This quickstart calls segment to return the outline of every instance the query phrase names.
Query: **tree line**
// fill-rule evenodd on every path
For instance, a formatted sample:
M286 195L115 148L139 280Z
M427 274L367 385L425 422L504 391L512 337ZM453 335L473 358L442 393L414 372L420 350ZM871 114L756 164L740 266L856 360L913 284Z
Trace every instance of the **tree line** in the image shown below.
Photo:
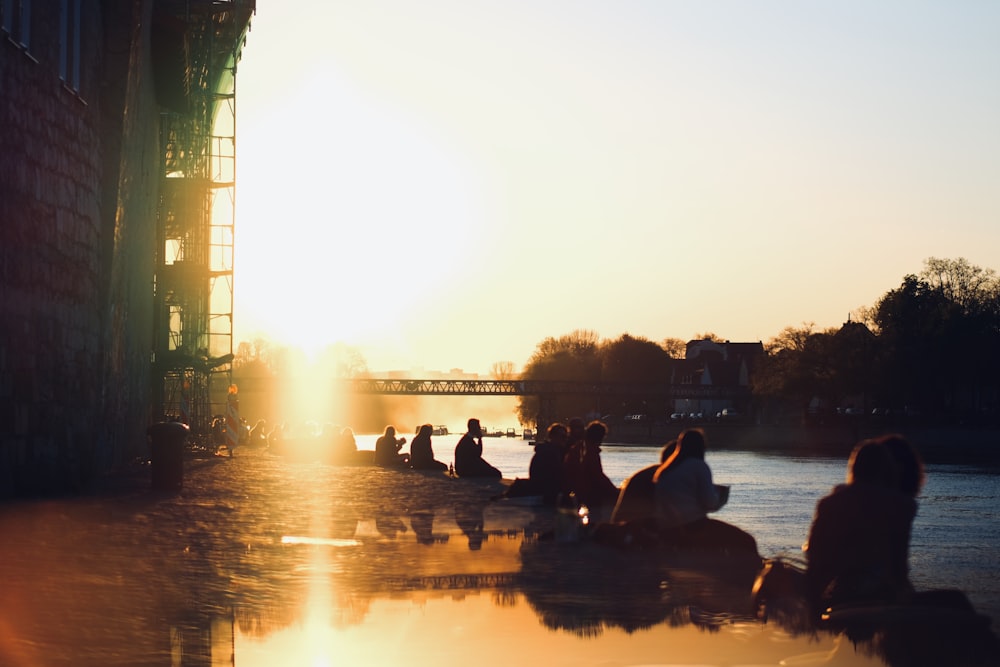
M919 273L905 276L899 286L886 292L874 305L857 309L843 326L819 330L811 323L787 327L763 344L764 355L752 361L749 378L752 400L746 407L756 421L821 420L841 415L900 417L956 423L994 423L1000 417L1000 279L993 269L978 267L963 259L930 258ZM676 337L655 341L625 333L615 339L604 339L589 330L575 330L568 334L542 339L520 373L512 361L493 363L490 378L571 381L595 383L660 384L667 382L697 382L695 378L678 376L679 361L686 356L686 342ZM661 392L647 395L631 395L614 398L578 395L549 398L555 405L540 406L540 397L520 396L515 411L521 424L532 424L540 413L562 417L642 414L664 419L675 409ZM286 376L304 364L302 352L261 339L239 345L234 364L234 382ZM323 376L345 378L370 376L365 359L355 348L339 343L326 349L321 365ZM695 334L694 340L724 341L711 332Z
M752 397L750 408L758 421L825 420L841 415L909 418L944 423L994 423L1000 415L1000 282L994 270L973 265L965 259L941 259L928 257L920 274L905 276L899 287L889 290L873 306L860 308L842 327L817 330L812 323L786 328L764 344L764 355L752 363L750 382ZM521 374L525 379L599 382L658 383L677 380L674 361L684 357L685 343L675 337L658 342L626 334L612 340L601 340L594 332L579 330L559 337L549 337L539 343ZM598 397L574 396L559 397L546 413L562 415L642 414L660 418L670 414L673 407L652 395L624 397L614 405L601 405ZM531 423L540 408L537 397L522 397L516 412L523 423ZM722 340L712 333L695 335L695 339Z

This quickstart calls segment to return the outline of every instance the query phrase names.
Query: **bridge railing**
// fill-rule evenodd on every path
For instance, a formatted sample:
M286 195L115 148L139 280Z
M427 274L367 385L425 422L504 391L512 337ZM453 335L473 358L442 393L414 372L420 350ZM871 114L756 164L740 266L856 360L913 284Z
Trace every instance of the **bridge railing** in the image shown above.
M599 396L654 396L668 398L732 398L750 396L749 387L743 387L657 383L633 383L520 380L380 379L371 378L337 380L337 389L345 393L395 395L483 395L510 396L533 395L545 396L575 394Z

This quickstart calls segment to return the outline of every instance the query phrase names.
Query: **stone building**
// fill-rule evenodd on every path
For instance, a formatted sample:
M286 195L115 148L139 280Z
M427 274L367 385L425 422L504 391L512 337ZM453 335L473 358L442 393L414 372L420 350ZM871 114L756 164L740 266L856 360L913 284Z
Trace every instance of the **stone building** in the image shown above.
M148 452L145 431L154 415L153 397L162 391L162 379L155 367L160 302L154 290L163 255L162 194L169 162L164 127L170 118L190 118L198 112L190 98L198 82L193 64L207 36L223 41L236 62L254 9L254 1L68 0L0 0L0 357L0 497L77 491L96 475Z

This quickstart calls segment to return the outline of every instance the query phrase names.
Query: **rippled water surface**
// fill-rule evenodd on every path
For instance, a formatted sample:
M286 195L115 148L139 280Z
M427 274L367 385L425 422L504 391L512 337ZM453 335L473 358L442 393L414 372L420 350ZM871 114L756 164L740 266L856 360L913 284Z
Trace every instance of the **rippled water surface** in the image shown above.
M503 487L418 473L329 466L302 455L294 460L257 452L231 459L187 460L183 488L174 494L150 491L148 468L122 478L94 497L0 504L0 665L511 665L752 665L885 664L899 636L889 635L879 644L851 642L838 633L804 634L776 623L762 624L753 617L748 588L756 569L741 561L695 554L627 553L588 543L560 544L543 538L552 528L552 516L530 508L488 500ZM999 619L997 477L987 471L939 466L931 467L912 544L913 578L918 587L960 587L980 611ZM797 550L805 537L815 501L843 478L844 461L785 458L730 452L708 453L718 483L732 484L732 496L718 516L755 534L764 556ZM532 448L520 439L487 438L485 455L510 477L525 476ZM657 449L608 446L604 455L605 468L616 483L658 457ZM904 646L948 647L961 630L937 622ZM456 437L434 438L438 459L449 460Z

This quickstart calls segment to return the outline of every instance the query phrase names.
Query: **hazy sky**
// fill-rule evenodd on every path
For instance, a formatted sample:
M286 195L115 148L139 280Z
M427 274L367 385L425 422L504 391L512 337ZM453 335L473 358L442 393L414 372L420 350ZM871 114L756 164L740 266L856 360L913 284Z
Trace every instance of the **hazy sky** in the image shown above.
M359 347L374 371L414 368L486 372L496 360L522 366L541 339L587 328L608 339L627 333L657 341L710 331L733 341L766 341L787 326L814 321L819 328L840 325L858 306L869 306L935 255L1000 270L1000 2L984 1L650 1L303 0L259 2L237 77L238 128L236 341L259 335L312 350L338 340Z

